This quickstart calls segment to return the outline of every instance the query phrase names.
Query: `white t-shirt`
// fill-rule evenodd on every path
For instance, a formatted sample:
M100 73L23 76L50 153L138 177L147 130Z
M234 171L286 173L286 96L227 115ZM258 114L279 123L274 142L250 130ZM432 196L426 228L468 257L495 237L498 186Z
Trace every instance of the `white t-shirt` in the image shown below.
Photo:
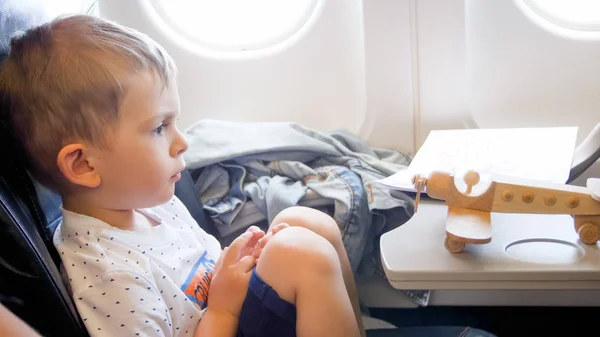
M63 220L54 234L53 241L58 251L70 282L72 294L79 313L91 336L192 336L205 309L210 281L221 250L219 242L200 228L180 200L175 197L164 205L137 211L160 223L152 228L139 231L127 231L113 227L98 219L68 211L63 209Z

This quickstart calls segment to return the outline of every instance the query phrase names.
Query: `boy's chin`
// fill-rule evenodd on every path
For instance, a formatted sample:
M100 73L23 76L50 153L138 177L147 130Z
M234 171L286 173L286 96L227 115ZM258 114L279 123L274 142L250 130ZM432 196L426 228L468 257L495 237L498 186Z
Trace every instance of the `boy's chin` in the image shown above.
M139 199L133 202L129 201L123 203L129 204L122 208L129 209L135 209L150 208L154 207L159 206L168 202L172 199L174 195L174 191L169 192L157 193L153 195L147 195L139 196Z
M169 201L173 198L174 194L174 189L169 193L165 193L161 198L157 198L156 203L155 205L151 206L152 207L158 206L168 202Z

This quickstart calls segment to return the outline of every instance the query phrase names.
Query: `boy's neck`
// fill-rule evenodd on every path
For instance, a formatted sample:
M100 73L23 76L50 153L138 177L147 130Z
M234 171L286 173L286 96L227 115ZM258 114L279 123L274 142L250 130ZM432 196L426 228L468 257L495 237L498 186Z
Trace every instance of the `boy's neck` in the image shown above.
M147 228L151 227L155 225L150 219L132 209L128 210L116 210L97 207L83 201L79 198L68 196L63 196L62 199L64 209L75 213L84 215L98 219L114 227L125 230L133 230Z

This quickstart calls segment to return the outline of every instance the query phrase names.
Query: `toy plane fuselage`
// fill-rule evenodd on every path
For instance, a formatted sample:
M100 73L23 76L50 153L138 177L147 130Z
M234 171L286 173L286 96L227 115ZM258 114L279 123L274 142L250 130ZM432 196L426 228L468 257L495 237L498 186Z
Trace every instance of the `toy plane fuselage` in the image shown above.
M426 179L418 177L414 180L426 188L426 193L432 198L442 200L448 205L448 214L446 226L446 248L452 252L459 252L463 250L466 243L481 244L490 242L492 234L490 213L570 214L575 218L575 228L584 244L595 244L600 238L600 193L597 189L600 185L596 179L588 181L588 188L584 187L528 180L516 178L503 178L483 183L479 183L479 174L470 170L463 178L466 187L460 190L457 183L456 177L444 172L434 172Z

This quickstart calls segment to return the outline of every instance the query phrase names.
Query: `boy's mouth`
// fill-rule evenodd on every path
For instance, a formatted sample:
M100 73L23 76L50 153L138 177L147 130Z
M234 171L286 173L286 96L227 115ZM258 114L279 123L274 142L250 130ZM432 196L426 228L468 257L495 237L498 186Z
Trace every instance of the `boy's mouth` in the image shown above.
M176 182L180 180L181 178L181 172L178 172L178 173L172 176L171 176L170 180L174 182Z

